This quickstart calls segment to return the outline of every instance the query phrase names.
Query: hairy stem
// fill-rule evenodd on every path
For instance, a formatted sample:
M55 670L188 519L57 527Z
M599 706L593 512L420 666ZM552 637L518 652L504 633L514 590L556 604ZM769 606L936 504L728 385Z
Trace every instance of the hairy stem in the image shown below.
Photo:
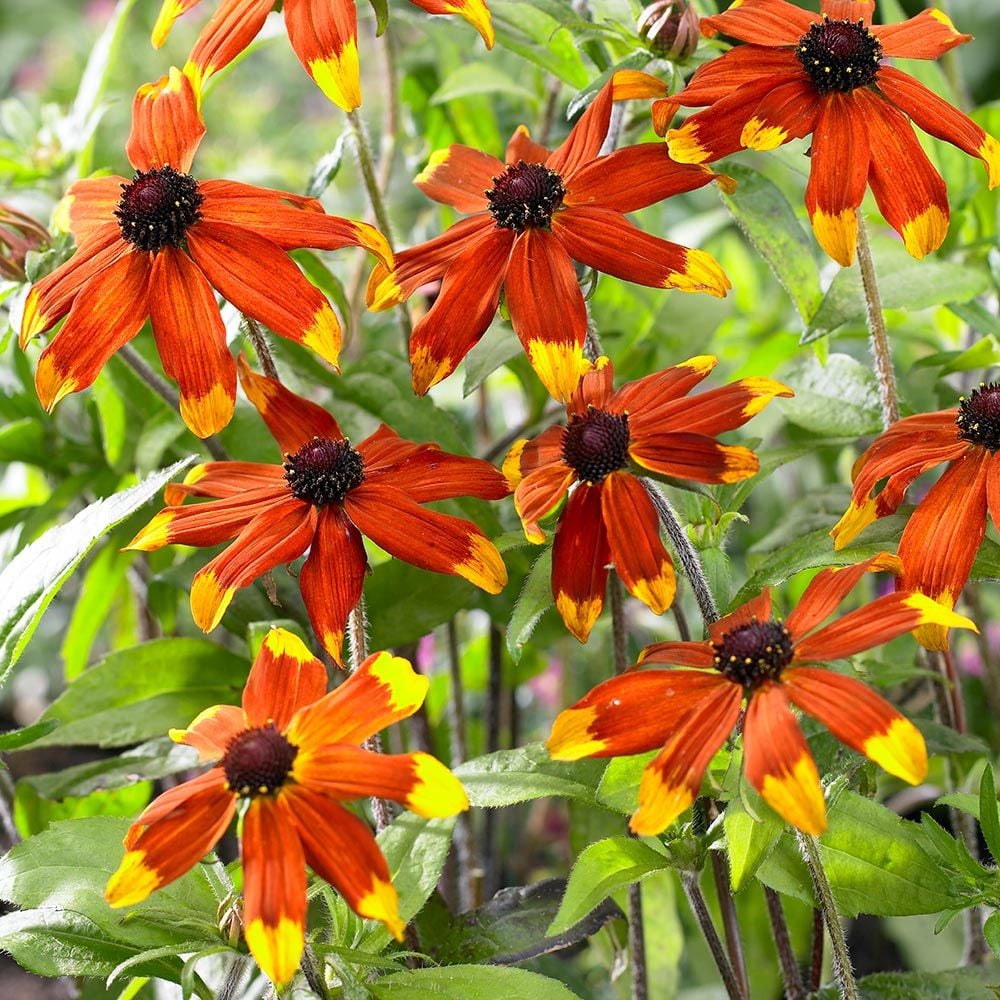
M749 997L749 985L739 923L731 888L726 857L720 851L711 851L711 865L721 914L726 945L732 968L744 995Z
M686 872L681 875L682 884L693 913L708 946L730 1000L747 1000L735 975L726 952L713 923L704 897L699 886L697 873Z
M817 837L797 831L797 837L801 853L810 873L819 907L822 911L825 925L831 942L834 974L841 997L845 1000L860 1000L843 929L837 911L831 888L823 865Z
M265 334L256 320L243 313L242 324L248 337L253 345L262 369L266 376L276 381L280 381L278 371Z
M807 986L809 994L818 991L821 984L824 959L825 932L823 914L820 909L816 908L813 911L813 921L810 960L809 977Z
M884 427L888 427L900 419L899 397L881 299L866 225L862 213L858 209L857 254L865 300L871 352L878 384Z
M786 1000L806 1000L806 993L794 952L791 945L787 926L779 894L769 887L764 886L764 892L775 945L783 981Z
M491 622L489 626L488 676L485 718L486 740L486 754L493 753L500 749L500 737L503 690L503 632ZM483 897L490 900L499 887L500 873L498 842L498 820L502 814L502 810L488 809L483 811Z
M709 586L699 557L671 505L657 484L649 478L642 478L641 481L656 509L661 522L673 546L684 572L691 584L703 619L706 625L713 623L721 617Z

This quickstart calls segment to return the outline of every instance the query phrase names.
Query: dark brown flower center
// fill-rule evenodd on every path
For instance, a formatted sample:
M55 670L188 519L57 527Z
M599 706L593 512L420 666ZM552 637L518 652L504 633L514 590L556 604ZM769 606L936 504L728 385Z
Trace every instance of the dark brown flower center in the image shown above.
M959 439L981 446L992 452L1000 451L1000 383L980 383L979 388L973 390L969 397L961 396L956 421Z
M714 663L717 669L730 680L747 688L752 689L767 681L777 679L792 660L793 644L790 634L782 622L773 620L761 621L755 619L724 634L721 641L713 644L715 651Z
M553 212L561 205L566 192L559 174L538 163L527 163L522 160L515 164L507 166L503 172L493 178L493 187L484 193L489 202L489 209L499 227L512 229L521 232L528 228L544 228L549 226Z
M337 440L316 437L294 454L287 455L284 464L285 478L294 496L319 507L343 500L347 493L361 484L365 477L363 456L345 439Z
M178 172L168 165L146 171L138 171L131 182L122 185L122 194L115 212L124 239L144 251L158 252L167 246L181 247L187 230L201 218L200 211L204 196L199 192L197 181L189 175Z
M590 406L585 414L575 414L564 431L563 442L563 457L566 463L575 470L580 480L589 483L598 483L611 473L626 466L628 459L629 432L627 414L613 414Z
M264 726L247 730L234 737L228 745L222 763L229 789L242 797L253 797L272 793L283 785L289 774L298 751L271 723Z
M861 21L825 19L810 26L810 31L798 41L797 57L821 94L833 91L849 92L859 87L872 84L876 79L883 52L881 43Z

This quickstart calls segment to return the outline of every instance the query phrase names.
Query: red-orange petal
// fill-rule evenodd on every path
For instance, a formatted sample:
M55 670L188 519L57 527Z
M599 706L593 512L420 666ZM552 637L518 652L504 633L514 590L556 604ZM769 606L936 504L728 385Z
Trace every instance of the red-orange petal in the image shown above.
M309 545L315 533L316 513L313 507L291 496L286 496L260 512L245 526L229 547L200 570L193 579L190 597L191 611L196 624L204 631L210 631L217 626L237 589L247 585L268 570L297 558Z
M695 668L712 668L714 660L714 649L709 642L673 641L666 641L652 644L641 650L638 659L638 664L662 663Z
M241 843L241 859L243 870L243 918L244 936L251 953L265 974L278 986L288 983L298 970L303 951L307 904L306 893L305 855L299 835L299 826L286 791L282 790L276 797L260 796L253 799L243 819Z
M349 112L361 105L360 71L357 41L356 4L339 0L333 2L317 3L312 0L287 0L284 7L285 24L292 47L303 66L323 93L339 107Z
M352 490L344 499L345 510L360 531L392 555L423 569L460 576L490 593L497 593L506 585L507 575L503 560L495 547L475 525L466 520L422 508L403 492L384 481L369 480Z
M803 138L811 133L815 126L821 102L814 83L806 74L802 74L776 86L764 96L743 128L740 139L742 145L755 150L772 150L793 139Z
M201 0L163 0L160 10L151 35L151 43L156 48L161 48L168 36L174 21L188 10L195 6Z
M941 10L931 8L922 11L908 20L895 24L873 26L872 33L880 40L885 57L928 59L937 59L952 48L972 40L972 35L959 33L948 16Z
M221 760L225 753L229 742L247 728L247 722L242 708L232 705L217 705L206 709L198 715L186 729L171 729L168 733L174 742L193 747L199 752L199 763Z
M988 462L986 474L987 502L989 512L995 526L1000 532L1000 461L995 452L993 456Z
M787 696L781 684L768 683L752 692L744 724L744 766L746 777L772 808L787 822L806 833L817 836L826 830L826 810L818 773L807 744L790 708Z
M722 55L707 62L698 68L684 89L671 96L670 101L686 106L697 106L714 104L744 84L766 77L776 84L782 78L801 74L802 66L794 51L787 49L776 49L744 45L735 47Z
M332 365L337 365L341 343L340 323L327 300L277 244L250 231L228 224L201 222L187 231L187 239L191 255L216 289L238 309L262 323L275 333L313 350Z
M511 230L494 228L465 250L450 266L445 274L441 290L433 306L414 328L410 340L410 354L413 388L418 395L423 395L435 384L451 374L472 347L477 343L492 321L498 308L500 291L515 235Z
M816 15L783 0L735 0L726 11L718 15L702 18L700 23L702 34L710 38L720 32L729 37L759 45L772 46L794 46L818 19Z
M260 31L274 4L274 0L221 0L214 14L201 33L184 68L185 74L189 76L200 102L203 84L213 74L227 65L249 45Z
M636 477L627 472L617 471L606 477L601 492L602 512L615 570L631 594L649 607L654 614L662 614L672 603L676 588L676 583L672 560L661 542L658 515L648 494Z
M862 21L864 25L870 27L875 9L875 0L820 0L820 12L833 20L850 20L855 22Z
M802 710L822 722L838 740L874 761L888 772L912 784L919 784L927 775L927 758L924 740L918 730L883 698L856 679L826 670L804 667L797 667L782 673L782 684L790 700Z
M601 484L580 483L570 496L557 527L552 549L552 590L557 609L569 631L581 642L585 642L603 607L611 553L601 509Z
M597 157L607 135L614 98L614 78L612 77L600 90L574 125L564 142L550 154L545 163L548 168L560 174L564 180L570 178L577 169Z
M624 408L611 406L611 400L614 393L614 371L613 364L608 356L600 356L582 375L577 386L567 404L567 413L570 417L575 414L585 415L591 407L610 410L616 413L624 413Z
M243 694L242 704L248 727L258 727L271 723L282 732L299 709L316 701L327 693L327 672L323 665L296 635L284 629L274 628L267 633L252 666Z
M490 10L484 0L410 0L416 5L432 15L448 15L455 14L462 17L475 28L482 38L487 48L493 48L495 37Z
M418 504L459 497L474 497L487 500L498 500L508 495L510 490L501 472L488 462L471 457L451 454L432 444L415 446L409 442L411 453L376 470L368 461L367 441L357 446L365 461L366 476L372 479L385 475L387 482L404 492Z
M544 541L544 534L538 522L552 512L564 498L570 486L576 478L576 472L561 462L551 465L540 468L530 473L520 482L515 492L515 508L520 518L527 538L536 544Z
M744 446L724 445L703 434L669 433L647 433L629 445L629 454L637 464L658 474L686 480L709 483L728 483L740 481L754 475L759 469L759 461L755 453Z
M221 767L216 767L206 773L172 788L156 799L143 811L126 833L124 844L127 852L119 867L109 880L104 894L108 902L113 907L131 906L143 901L156 889L163 887L190 870L217 842L225 831L235 812L236 797L227 789L225 775Z
M587 327L587 310L572 261L558 238L547 230L536 228L527 230L514 242L507 268L504 291L513 327L537 375L553 397L564 402L571 396L589 363L584 357L583 348Z
M75 239L78 249L72 260L76 259L84 249L83 244L99 233L106 234L106 242L111 243L114 237L121 239L121 228L114 214L122 195L122 185L129 182L118 174L77 180L72 184L56 210L57 217L65 212L69 218L69 228ZM122 240L122 252L129 250L131 246Z
M125 148L129 161L136 170L143 171L168 166L187 174L206 129L198 109L198 101L189 78L173 66L168 73L155 82L143 84L136 92L132 107L132 129Z
M672 824L682 812L690 806L698 795L703 775L714 755L732 731L739 717L743 693L741 688L719 676L710 675L713 682L697 703L689 707L680 725L673 729L663 749L645 768L639 786L639 807L630 820L630 829L639 836L655 836Z
M484 193L493 187L493 179L504 172L504 165L495 157L470 147L458 143L432 153L427 165L414 180L414 184L429 197L464 213L482 212L488 209L489 203Z
M527 163L542 163L550 156L550 150L532 140L528 128L523 125L519 125L508 142L505 152L505 163L511 165L523 160Z
M622 756L645 752L662 745L698 704L714 691L732 685L718 673L695 670L636 670L604 681L557 717L546 746L555 760L574 760L586 757Z
M384 754L349 745L326 745L298 753L291 774L299 785L339 800L350 800L371 796L398 802L417 814L429 818L451 816L468 808L468 799L460 782L441 762L426 753Z
M760 621L766 621L770 619L772 614L771 592L769 587L765 587L761 593L709 625L709 638L712 643L721 643L726 635L755 620Z
M857 211L863 199L868 182L871 154L869 132L855 100L857 91L849 95L833 91L821 100L813 140L813 150L805 201L816 239L827 254L846 268L853 263L857 241Z
M147 254L132 252L119 257L90 279L77 293L65 322L55 338L40 355L35 376L36 389L42 405L49 411L66 395L90 386L111 356L138 333L148 316L148 288L150 264Z
M600 271L628 281L652 287L673 288L688 292L703 291L722 298L731 286L727 277L715 259L704 251L690 248L646 234L632 224L620 213L596 207L575 207L556 212L552 220L552 230L572 258Z
M360 667L331 692L318 701L301 709L292 721L286 733L290 742L303 749L312 749L331 743L358 745L380 730L413 714L423 702L429 685L427 678L416 672L408 661L384 651L368 656Z
M284 477L283 466L246 462L225 461L201 463L191 468L181 483L169 483L164 492L164 501L171 506L181 505L188 496L218 498L229 498L251 490L279 486Z
M950 215L946 186L943 179L925 154L906 116L882 96L859 87L857 102L864 116L871 144L870 186L885 220L900 234L909 253L918 259L938 248L947 234Z
M338 665L343 666L342 647L346 623L351 612L361 598L368 565L362 538L340 505L332 504L319 511L316 532L309 555L301 570L299 581L304 602L314 630L321 643Z
M342 440L344 436L335 419L322 407L292 392L278 381L253 372L241 354L238 360L238 370L241 385L247 397L256 408L278 443L283 454L294 453L315 437Z
M612 396L608 408L617 413L629 412L629 434L639 434L659 429L663 419L676 410L674 403L682 398L703 380L715 367L717 360L714 356L706 355L692 358L663 370L625 384Z
M381 921L398 940L402 940L404 925L398 913L398 897L392 884L388 866L370 830L364 822L333 800L304 788L292 786L286 795L293 809L295 827L305 852L305 860L314 872L334 886L353 910L364 917Z
M226 342L226 333L213 289L201 271L182 250L167 247L154 256L149 278L149 308L151 323L165 373L177 382L180 390L180 411L182 418L193 433L203 438L216 433L228 424L234 411L236 390L236 368Z

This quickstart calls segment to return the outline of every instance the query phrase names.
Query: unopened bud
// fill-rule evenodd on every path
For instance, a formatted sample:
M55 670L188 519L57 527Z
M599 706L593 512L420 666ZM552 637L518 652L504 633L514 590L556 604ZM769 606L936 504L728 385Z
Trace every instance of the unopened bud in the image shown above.
M7 204L0 202L0 277L15 281L25 281L25 257L29 251L37 250L51 242L51 238L43 223Z
M690 57L697 49L700 33L698 16L689 0L658 0L644 8L639 18L637 28L639 34L653 52L674 61L682 61Z

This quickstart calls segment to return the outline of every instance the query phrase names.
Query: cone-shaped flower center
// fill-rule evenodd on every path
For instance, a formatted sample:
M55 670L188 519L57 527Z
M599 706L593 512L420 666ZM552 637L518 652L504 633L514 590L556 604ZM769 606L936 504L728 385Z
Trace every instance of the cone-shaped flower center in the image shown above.
M512 229L521 232L528 228L543 228L549 226L553 212L561 205L566 192L559 174L538 163L527 163L522 160L516 164L507 166L504 172L493 178L493 187L484 193L489 202L489 209L499 227Z
M247 730L234 737L227 747L222 763L229 789L242 797L251 797L273 793L285 782L298 751L272 724Z
M777 679L783 670L791 662L793 654L793 643L789 632L780 621L770 620L761 622L755 619L726 633L720 642L714 643L715 654L714 661L716 668L730 680L751 689L766 681Z
M611 473L624 467L628 460L629 431L627 414L614 414L589 406L586 414L574 414L565 430L563 438L563 457L566 463L575 470L580 480L589 483L598 483Z
M203 196L198 190L198 182L189 175L178 172L168 165L146 171L138 171L132 181L122 185L122 194L115 212L124 239L144 251L158 252L167 246L181 247L187 230L199 220Z
M992 452L1000 451L1000 383L982 383L978 389L974 389L969 397L961 396L956 423L959 429L958 437L962 440L981 446Z
M833 91L850 92L858 87L872 84L876 79L882 54L882 45L862 21L836 20L825 18L822 22L814 23L807 34L798 41L797 57L821 94Z
M286 480L294 496L319 507L343 500L347 493L362 483L365 477L363 457L346 439L338 440L316 437L294 454L287 455L284 464Z

